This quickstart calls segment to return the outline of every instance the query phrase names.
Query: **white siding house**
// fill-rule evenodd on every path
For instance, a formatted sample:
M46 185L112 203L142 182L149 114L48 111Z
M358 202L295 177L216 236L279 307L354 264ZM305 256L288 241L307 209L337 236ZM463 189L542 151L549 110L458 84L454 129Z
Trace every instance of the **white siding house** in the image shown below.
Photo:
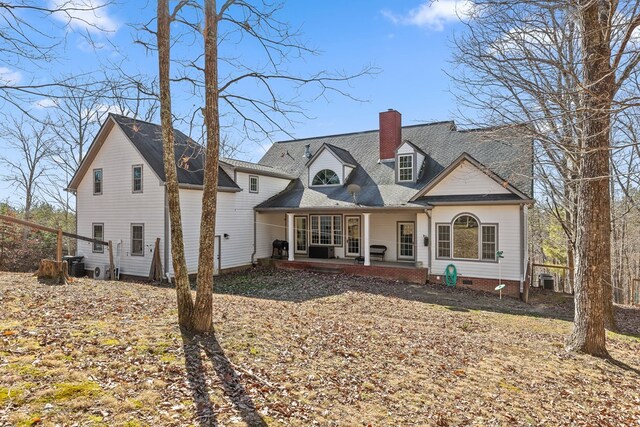
M254 245L254 206L282 191L288 184L290 180L270 176L258 175L254 172L236 172L234 179L243 190L237 193L218 193L218 211L216 215L216 232L217 240L216 251L219 266L222 270L251 265L257 258L265 258L271 255L271 243L276 238L269 238L265 241L261 240L259 245ZM189 274L196 274L198 265L198 251L200 227L202 192L198 190L180 189L180 195L183 229L185 244L185 253ZM249 192L249 176L258 176L258 192ZM169 270L172 275L173 269L169 264Z
M259 163L277 168L298 177L286 190L256 207L267 240L275 238L287 240L294 249L288 253L288 262L309 262L318 257L344 259L367 266L410 267L427 270L428 280L442 283L445 272L453 265L462 284L479 284L483 290L494 289L500 278L514 292L522 291L526 277L527 205L533 203L531 173L532 162L531 139L524 128L458 131L452 121L401 127L400 113L390 110L380 114L380 130L288 141L274 144ZM351 173L344 175L345 166Z
M291 267L320 258L331 258L345 265L356 265L358 274L390 267L410 280L442 282L445 272L455 268L462 284L493 289L500 278L515 292L522 291L526 277L528 205L532 204L532 145L525 128L458 131L452 121L402 127L399 112L390 110L380 114L380 130L274 143L258 164L230 159L220 160L215 249L216 272L252 265L259 259L271 257L273 240L286 240L290 246L284 262ZM156 239L160 239L160 256L166 276L173 276L160 129L157 125L110 114L68 188L77 194L78 234L113 241L118 247L116 263L121 274L147 277ZM176 152L186 259L189 273L197 273L202 199L202 149L176 130ZM89 271L108 264L107 252L80 242L79 250ZM420 274L401 274L414 269Z
M103 241L113 241L115 250L119 248L122 273L138 276L148 276L155 238L164 236L165 223L164 210L164 185L119 127L112 124L102 130L108 132L100 149L96 154L83 179L79 183L76 190L77 234L94 238L93 225L103 225ZM109 263L107 248L100 248L97 252L94 244L78 241L78 255L84 256L85 269L93 271L97 267L103 270ZM132 224L142 225L144 231L143 250L142 254L132 252ZM132 188L132 165L142 165L143 192L134 192ZM94 193L93 171L102 171L102 188L98 195Z
M162 149L159 126L111 114L98 134L76 174L71 181L68 189L77 195L77 230L80 235L113 242L114 262L121 275L145 277L149 274L156 239L160 239L160 258L167 277L173 276L173 267L170 257L170 237L162 161ZM285 189L292 178L268 167L230 159L221 159L219 174L218 210L216 216L216 271L227 270L252 264L260 256L267 256L266 244L258 248L255 243L254 211L253 207ZM199 158L189 159L190 170L179 170L180 198L186 259L189 273L197 273L202 194ZM92 274L97 266L103 274L109 264L108 248L79 241L77 254L83 256L84 267ZM187 141L187 137L176 131L176 144ZM181 157L185 151L184 147L176 149L177 158Z

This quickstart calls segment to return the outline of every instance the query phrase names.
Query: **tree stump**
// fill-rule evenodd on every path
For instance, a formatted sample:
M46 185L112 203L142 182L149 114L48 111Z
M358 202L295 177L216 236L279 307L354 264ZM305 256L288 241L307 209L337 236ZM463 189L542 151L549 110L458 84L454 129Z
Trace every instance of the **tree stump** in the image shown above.
M63 284L67 282L68 277L68 265L67 261L58 262L54 260L46 259L42 259L40 263L38 271L36 272L36 276L40 279L54 279L58 281L58 283Z

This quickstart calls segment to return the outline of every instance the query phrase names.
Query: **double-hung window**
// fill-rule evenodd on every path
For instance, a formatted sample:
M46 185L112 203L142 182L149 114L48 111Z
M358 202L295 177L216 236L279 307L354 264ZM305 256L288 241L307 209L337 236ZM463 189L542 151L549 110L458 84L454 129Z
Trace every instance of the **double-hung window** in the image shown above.
M398 155L398 181L403 182L409 181L413 181L413 154L407 154L403 155Z
M258 193L259 191L259 181L258 176L253 175L249 175L249 192L252 193Z
M438 258L451 258L451 248L450 229L450 225L438 225L437 228L438 243L437 246L437 254Z
M144 256L144 224L131 224L131 256Z
M143 193L143 165L134 165L132 168L132 193Z
M310 215L311 233L311 244L317 245L338 246L342 245L342 215Z
M497 247L496 249L497 239L497 225L482 225L482 260L492 261L496 261L496 255Z

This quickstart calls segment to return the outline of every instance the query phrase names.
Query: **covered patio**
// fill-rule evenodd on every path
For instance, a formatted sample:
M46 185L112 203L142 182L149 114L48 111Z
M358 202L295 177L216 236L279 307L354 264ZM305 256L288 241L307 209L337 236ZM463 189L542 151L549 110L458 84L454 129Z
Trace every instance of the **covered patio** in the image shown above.
M388 207L375 207L355 206L351 203L344 206L335 206L330 209L321 207L300 209L257 209L256 215L257 233L257 246L263 250L269 248L269 253L259 252L257 258L263 263L268 263L278 268L308 270L320 272L384 278L422 284L427 282L429 251L429 219L424 207L410 206ZM279 251L273 248L275 241L286 241L287 251Z

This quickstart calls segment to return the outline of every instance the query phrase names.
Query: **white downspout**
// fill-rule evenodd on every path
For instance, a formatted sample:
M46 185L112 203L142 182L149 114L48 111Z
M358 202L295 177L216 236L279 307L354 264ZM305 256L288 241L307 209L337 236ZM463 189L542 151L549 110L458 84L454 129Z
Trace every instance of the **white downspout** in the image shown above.
M370 253L370 213L363 213L364 223L364 266L371 266Z

